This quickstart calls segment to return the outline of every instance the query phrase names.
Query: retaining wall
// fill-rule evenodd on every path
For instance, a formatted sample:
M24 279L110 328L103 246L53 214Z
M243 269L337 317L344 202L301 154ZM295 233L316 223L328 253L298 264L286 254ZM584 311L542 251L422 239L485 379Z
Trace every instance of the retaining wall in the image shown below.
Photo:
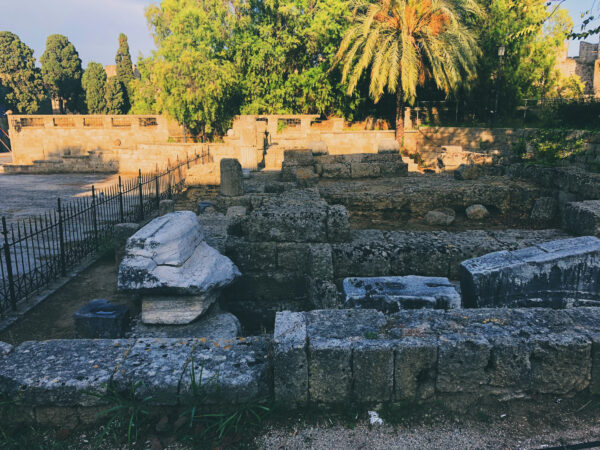
M234 405L260 399L273 399L290 408L308 403L330 406L348 403L415 402L446 399L450 402L503 401L547 395L568 396L581 392L600 393L600 308L575 308L566 310L538 309L426 310L404 311L387 317L375 310L325 310L300 313L282 312L277 315L273 340L255 337L224 341L197 339L63 340L24 343L13 349L3 347L4 356L0 356L0 393L12 407L4 409L2 420L58 424L66 418L81 422L92 421L93 413L107 408L111 402L110 391L128 392L135 383L140 383L135 395L138 400L146 398L145 406L178 407L196 403ZM192 372L204 387L207 397L195 397L192 385Z

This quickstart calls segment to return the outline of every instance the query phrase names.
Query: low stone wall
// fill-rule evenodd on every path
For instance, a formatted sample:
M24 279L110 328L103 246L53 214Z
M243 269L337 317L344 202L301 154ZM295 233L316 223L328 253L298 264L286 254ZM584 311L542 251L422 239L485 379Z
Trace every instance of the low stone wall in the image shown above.
M440 311L430 310L406 311L387 317L373 310L332 310L297 313L284 312L278 314L275 329L273 358L275 399L291 403L343 404L348 402L369 403L450 399L455 402L473 402L482 399L507 400L525 398L543 394L570 395L586 390L595 393L600 392L600 308L582 308L567 310L533 309L500 309Z
M534 399L541 395L568 396L581 392L600 393L600 308L576 308L567 310L538 309L410 310L388 316L373 310L323 310L300 313L282 312L277 314L273 340L255 337L224 341L208 341L202 339L62 340L24 343L13 349L3 344L0 356L0 392L7 407L2 409L4 423L22 422L64 426L65 422L88 423L98 419L98 413L114 405L114 391L124 395L137 385L133 395L147 407L183 407L196 404L240 405L252 401L273 399L288 408L309 403L329 407L353 402L363 404L444 400L446 406L490 400ZM196 396L192 382L202 386L203 396Z

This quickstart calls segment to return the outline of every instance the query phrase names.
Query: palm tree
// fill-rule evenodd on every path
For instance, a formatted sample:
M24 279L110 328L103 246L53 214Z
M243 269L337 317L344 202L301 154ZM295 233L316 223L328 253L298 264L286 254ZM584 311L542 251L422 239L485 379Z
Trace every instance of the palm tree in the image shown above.
M386 90L396 94L396 137L401 145L404 137L404 105L414 103L417 86L424 84L427 79L432 79L447 95L456 89L463 78L474 77L476 62L480 52L474 33L465 24L465 18L480 18L483 12L475 0L378 0L374 2L366 0L353 0L354 20L344 37L334 60L334 65L342 64L343 81L348 83L348 94L352 94L364 71L370 67L370 94L377 103Z

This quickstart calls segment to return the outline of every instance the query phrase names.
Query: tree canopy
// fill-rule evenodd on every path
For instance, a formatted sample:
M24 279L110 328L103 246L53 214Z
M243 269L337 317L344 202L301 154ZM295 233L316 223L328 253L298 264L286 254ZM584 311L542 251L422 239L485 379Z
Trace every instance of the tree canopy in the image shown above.
M48 108L47 98L42 79L41 72L35 65L35 59L33 55L33 50L26 45L14 34L3 30L0 34L0 104L4 104L6 108L16 113L32 114Z
M76 49L66 36L55 34L47 37L46 48L40 60L42 67L42 74L44 82L52 98L58 101L60 112L64 114L67 110L73 112L80 112L84 109L83 98L83 94L81 82L83 71L80 58Z
M125 89L121 81L116 77L110 77L106 83L105 98L105 114L123 114L127 106Z
M104 68L101 63L90 62L82 77L82 86L85 92L87 110L89 114L104 114L106 110L106 100L105 96L107 76Z
M116 66L116 77L121 82L125 89L125 104L124 111L127 112L131 109L132 83L135 77L127 36L122 33L119 36L119 47L115 58Z

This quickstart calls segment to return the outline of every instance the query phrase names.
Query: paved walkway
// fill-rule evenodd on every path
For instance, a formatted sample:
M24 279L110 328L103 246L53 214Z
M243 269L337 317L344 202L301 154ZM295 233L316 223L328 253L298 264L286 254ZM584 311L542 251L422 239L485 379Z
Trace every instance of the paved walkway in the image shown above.
M94 175L86 174L24 175L12 175L0 174L0 217L5 216L8 222L13 222L26 218L33 217L56 208L58 198L65 199L88 194L93 184L97 186L111 184L115 180L113 175L101 174Z

